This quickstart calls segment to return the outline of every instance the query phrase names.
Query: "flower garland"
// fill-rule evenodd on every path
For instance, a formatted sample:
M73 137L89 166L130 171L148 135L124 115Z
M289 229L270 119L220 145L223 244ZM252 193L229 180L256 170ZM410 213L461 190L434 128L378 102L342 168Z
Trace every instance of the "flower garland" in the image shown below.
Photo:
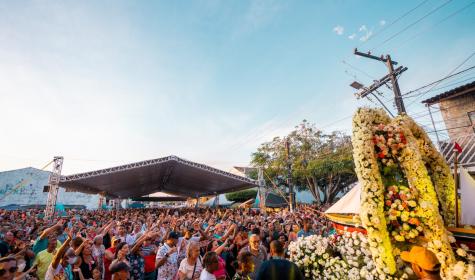
M400 248L408 247L408 242L425 246L436 254L442 266L442 275L446 276L453 271L456 261L449 240L449 235L444 226L444 221L439 212L439 199L441 203L444 216L448 222L453 219L453 211L454 205L452 197L455 197L453 181L448 168L443 159L434 148L427 136L413 120L406 116L400 116L392 121L382 110L366 109L358 109L353 119L353 143L356 171L362 188L360 217L363 225L367 230L369 247L378 271L391 275L395 275ZM464 272L472 268L465 266ZM458 271L462 270L459 263Z
M444 219L446 225L450 227L455 227L455 183L451 174L450 168L446 163L444 158L436 149L424 130L420 127L410 118L404 115L405 116L400 116L396 119L400 125L408 128L417 141L422 158L435 188Z
M427 240L431 240L427 244L427 248L434 252L437 256L441 264L442 274L446 273L448 266L452 265L455 259L449 241L447 231L444 225L443 220L439 212L439 208L437 194L430 178L424 162L421 155L417 141L408 127L404 125L404 122L400 122L400 126L408 141L407 146L403 148L401 157L399 161L410 186L415 188L418 192L418 204L423 208L421 212L424 220L424 235ZM399 122L399 118L396 118L395 122Z
M384 198L385 191L374 148L373 127L377 125L390 123L390 118L381 110L376 110L365 108L359 108L353 118L353 129L352 142L354 154L355 167L358 179L361 185L361 211L360 216L362 224L367 231L367 236L370 250L378 272L393 275L396 271L396 264L393 252L393 248L388 232L386 219L384 211Z
M386 187L385 196L385 205L384 209L388 228L394 240L399 242L412 241L422 233L420 209L416 201L417 193L414 189L407 187L408 183L399 167L399 159L403 150L407 145L407 141L399 126L379 124L374 128L373 137L373 141L379 167L383 174L383 182Z

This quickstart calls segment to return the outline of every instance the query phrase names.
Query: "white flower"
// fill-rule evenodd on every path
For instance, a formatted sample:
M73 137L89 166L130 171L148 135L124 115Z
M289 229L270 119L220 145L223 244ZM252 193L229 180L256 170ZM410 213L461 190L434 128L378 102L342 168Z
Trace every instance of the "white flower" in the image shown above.
M468 251L469 249L469 247L465 244L461 243L463 244L460 244L460 246L463 250ZM451 237L453 237L452 235Z
M467 252L463 249L462 248L458 248L456 251L457 254L462 257L466 257L467 256Z
M453 237L455 236L449 235L448 238L450 243L455 243L456 241L457 240ZM462 246L467 246L465 244L461 244L462 248L464 247Z

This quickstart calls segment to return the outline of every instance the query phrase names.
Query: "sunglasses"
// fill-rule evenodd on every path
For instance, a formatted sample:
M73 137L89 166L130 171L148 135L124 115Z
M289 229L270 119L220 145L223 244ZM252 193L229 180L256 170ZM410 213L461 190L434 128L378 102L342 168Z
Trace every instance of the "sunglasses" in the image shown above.
M8 269L9 273L14 273L16 272L18 268L16 267L10 267L12 268ZM3 269L1 269L0 272L0 277L4 275L5 274L7 270Z

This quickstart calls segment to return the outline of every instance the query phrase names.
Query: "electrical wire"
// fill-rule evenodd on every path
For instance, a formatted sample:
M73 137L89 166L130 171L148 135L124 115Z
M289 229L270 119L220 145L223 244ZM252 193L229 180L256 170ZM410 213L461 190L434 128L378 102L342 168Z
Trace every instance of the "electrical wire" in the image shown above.
M373 80L376 80L377 78L369 74L363 70L351 64L344 60L340 61L344 64L348 65L348 66L357 71L363 74L369 78Z
M461 67L475 55L475 51L474 51L465 59L453 69L448 73L446 77L451 75ZM428 90L420 94L420 96L405 107L408 107L415 103L419 98L423 96L429 92L444 80L442 78L442 81L440 81L432 85L432 87Z
M406 96L425 88L426 88L432 85L437 84L452 77L460 74L466 72L475 68L475 64L474 66L469 67L456 73L452 74L449 75L440 79L425 85L413 90L411 90L403 94L402 95L402 96Z
M383 33L391 27L410 14L417 9L423 5L428 2L428 0L424 0L413 8L409 10L391 22L378 31L377 31L371 36L366 40L359 44L357 47L358 48L366 44L366 43L382 33Z
M475 4L475 2L471 2L471 3L452 13L446 17L432 25L426 28L420 32L411 37L395 47L393 48L395 49L399 49L403 46L404 46L409 42L422 35L428 31L428 30L433 28L444 22L458 14L462 12L474 4Z
M399 35L406 31L410 28L417 24L426 18L442 8L454 0L449 0L433 9L423 16L415 21L411 23L385 40L375 47L373 47L371 51L373 52L378 48L384 45Z

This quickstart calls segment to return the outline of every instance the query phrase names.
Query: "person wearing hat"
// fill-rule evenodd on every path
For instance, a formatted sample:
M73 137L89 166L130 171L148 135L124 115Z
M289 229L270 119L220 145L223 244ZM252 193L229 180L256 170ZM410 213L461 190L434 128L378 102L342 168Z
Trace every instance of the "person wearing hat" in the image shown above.
M111 242L112 246L109 248L105 250L105 253L103 258L104 270L104 280L111 280L112 276L109 269L110 264L111 264L115 257L116 247L120 242L120 238L113 236L111 240Z
M177 273L178 269L178 259L177 248L176 246L178 242L179 237L176 232L172 231L168 235L166 240L164 244L158 249L156 257L157 279L170 280L174 278Z
M425 248L418 246L413 246L410 251L405 251L401 253L402 260L406 262L411 263L412 269L416 275L419 279L428 280L440 280L440 263L434 253L430 251Z

